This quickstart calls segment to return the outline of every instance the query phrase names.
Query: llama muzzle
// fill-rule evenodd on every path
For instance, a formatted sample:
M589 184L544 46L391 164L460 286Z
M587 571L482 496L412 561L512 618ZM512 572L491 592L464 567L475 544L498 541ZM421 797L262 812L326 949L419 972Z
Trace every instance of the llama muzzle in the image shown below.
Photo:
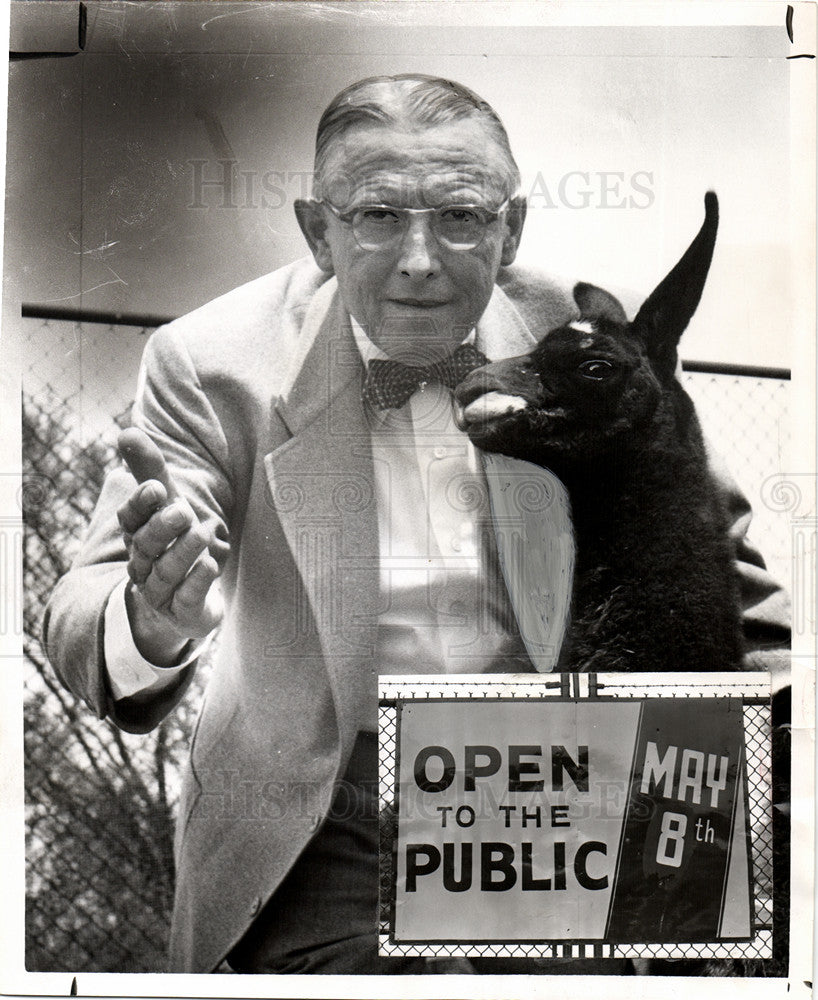
M523 411L530 406L542 404L543 388L539 377L532 367L528 355L495 362L474 370L455 390L454 407L455 422L462 431L471 426Z

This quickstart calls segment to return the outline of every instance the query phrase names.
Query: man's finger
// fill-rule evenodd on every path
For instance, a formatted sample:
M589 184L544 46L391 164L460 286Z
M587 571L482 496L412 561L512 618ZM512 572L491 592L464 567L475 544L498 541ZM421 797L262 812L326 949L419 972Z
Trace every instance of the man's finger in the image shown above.
M143 483L149 480L156 480L165 488L168 498L172 499L179 495L170 475L163 455L157 446L144 431L137 428L128 428L119 435L118 448L120 455L126 463L137 482Z
M193 612L205 608L210 588L219 575L219 568L215 559L209 553L203 555L195 564L181 586L176 591L172 599L171 610L175 616L181 619L187 619ZM204 626L212 628L215 623L207 622Z
M218 582L219 568L215 559L208 553L204 553L196 563L181 586L177 590L173 597L169 610L172 618L183 632L188 632L194 638L200 638L207 635L222 622L224 607Z
M158 609L169 605L176 591L182 584L196 561L207 547L206 532L197 524L176 539L172 546L152 563L151 569L144 582L143 593L151 605Z
M126 544L130 543L131 537L168 501L167 493L163 485L153 479L140 485L123 505L118 509L117 514L120 526L126 538Z
M135 584L145 583L156 561L175 541L188 532L195 520L194 512L184 500L177 500L172 503L154 512L147 522L134 533L126 543L129 549L128 575ZM187 568L193 563L191 558Z
M185 501L177 500L170 504L162 507L152 515L148 522L134 533L131 541L132 547L140 554L153 560L158 558L174 541L188 531L194 523L196 517L189 505Z

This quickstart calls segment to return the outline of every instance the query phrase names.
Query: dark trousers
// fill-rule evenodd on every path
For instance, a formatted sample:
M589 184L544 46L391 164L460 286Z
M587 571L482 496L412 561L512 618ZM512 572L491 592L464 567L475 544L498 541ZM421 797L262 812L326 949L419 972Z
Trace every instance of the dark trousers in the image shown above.
M441 964L416 957L379 958L378 953L377 920L378 913L379 823L377 765L377 739L374 734L360 733L343 781L339 785L328 817L266 907L227 959L235 972L252 973L415 974L449 970Z

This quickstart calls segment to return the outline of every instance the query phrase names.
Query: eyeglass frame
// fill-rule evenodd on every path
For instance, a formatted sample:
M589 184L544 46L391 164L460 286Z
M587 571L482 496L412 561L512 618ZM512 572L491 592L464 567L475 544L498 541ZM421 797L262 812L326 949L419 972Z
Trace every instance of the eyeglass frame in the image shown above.
M488 209L482 205L463 203L455 203L421 209L413 208L404 208L383 204L364 204L343 212L330 202L324 199L313 199L314 204L324 205L343 223L351 226L356 241L360 248L368 252L376 252L392 245L392 241L376 246L364 246L358 237L352 219L355 213L365 210L379 209L394 212L401 216L430 214L453 209L461 209L480 212L488 216L485 222L479 239L476 243L465 246L452 245L443 240L432 230L438 243L455 252L466 252L476 249L483 242L489 225L497 221L514 199L510 195L496 210ZM405 227L399 236L400 240L406 235Z

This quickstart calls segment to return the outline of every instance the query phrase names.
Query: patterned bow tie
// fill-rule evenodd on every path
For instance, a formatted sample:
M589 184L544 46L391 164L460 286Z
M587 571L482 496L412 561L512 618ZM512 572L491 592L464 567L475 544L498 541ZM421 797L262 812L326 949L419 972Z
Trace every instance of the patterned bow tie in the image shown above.
M488 363L486 356L471 344L463 344L445 358L427 367L410 366L395 360L372 359L368 365L366 378L362 392L363 401L379 409L398 408L403 406L414 393L428 382L437 381L452 389L462 381L474 369Z

